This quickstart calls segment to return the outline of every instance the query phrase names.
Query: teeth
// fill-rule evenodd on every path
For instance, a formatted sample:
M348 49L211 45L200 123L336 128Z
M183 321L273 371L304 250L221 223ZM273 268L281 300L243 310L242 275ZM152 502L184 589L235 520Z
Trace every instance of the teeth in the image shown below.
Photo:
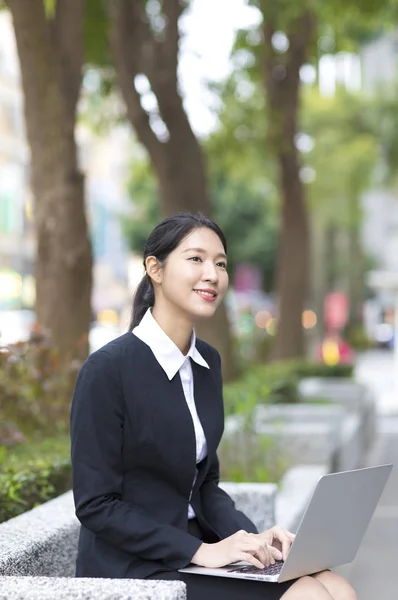
M197 293L208 297L213 297L216 295L210 293L197 290L195 290Z

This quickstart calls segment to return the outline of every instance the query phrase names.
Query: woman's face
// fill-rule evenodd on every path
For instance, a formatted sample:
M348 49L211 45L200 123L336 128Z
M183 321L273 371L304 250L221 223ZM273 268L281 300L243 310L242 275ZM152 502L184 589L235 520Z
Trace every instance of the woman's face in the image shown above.
M165 266L158 272L161 280L160 292L163 300L184 312L192 319L207 318L212 316L222 301L228 286L227 260L222 242L216 233L209 229L203 227L190 233L168 257Z

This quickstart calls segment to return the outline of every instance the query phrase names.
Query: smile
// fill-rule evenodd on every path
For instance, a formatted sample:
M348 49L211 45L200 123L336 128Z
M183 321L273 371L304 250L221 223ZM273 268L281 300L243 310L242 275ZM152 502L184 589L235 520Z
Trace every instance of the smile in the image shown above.
M209 301L213 301L216 299L217 295L215 292L210 292L199 290L192 290L195 292L206 300Z

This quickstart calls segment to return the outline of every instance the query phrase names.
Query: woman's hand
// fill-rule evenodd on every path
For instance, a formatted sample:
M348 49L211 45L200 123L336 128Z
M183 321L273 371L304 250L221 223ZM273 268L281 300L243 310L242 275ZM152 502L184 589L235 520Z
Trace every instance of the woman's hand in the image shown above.
M275 526L257 535L261 539L263 543L270 547L276 548L282 552L282 559L286 560L288 553L293 542L295 538L295 534L294 534L289 531L278 526Z
M203 543L192 558L191 562L197 565L210 568L216 568L240 561L246 561L261 569L282 559L282 553L275 547L267 543L265 535L268 534L268 539L273 539L273 535L270 530L261 534L252 534L242 530L217 543L209 544Z

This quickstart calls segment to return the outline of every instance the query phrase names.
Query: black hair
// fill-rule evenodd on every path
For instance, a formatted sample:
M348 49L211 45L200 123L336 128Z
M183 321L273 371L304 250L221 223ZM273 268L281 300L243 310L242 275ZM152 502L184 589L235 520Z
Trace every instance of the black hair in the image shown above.
M153 229L148 238L144 250L144 259L143 261L145 269L145 260L150 256L155 256L160 264L164 263L171 252L193 231L200 228L208 228L217 234L223 245L226 254L227 252L227 243L224 234L218 225L210 219L200 213L186 212L182 212L166 218L162 221ZM149 276L146 273L137 288L134 298L130 326L130 330L137 326L142 319L148 308L154 305L155 297L153 285Z

